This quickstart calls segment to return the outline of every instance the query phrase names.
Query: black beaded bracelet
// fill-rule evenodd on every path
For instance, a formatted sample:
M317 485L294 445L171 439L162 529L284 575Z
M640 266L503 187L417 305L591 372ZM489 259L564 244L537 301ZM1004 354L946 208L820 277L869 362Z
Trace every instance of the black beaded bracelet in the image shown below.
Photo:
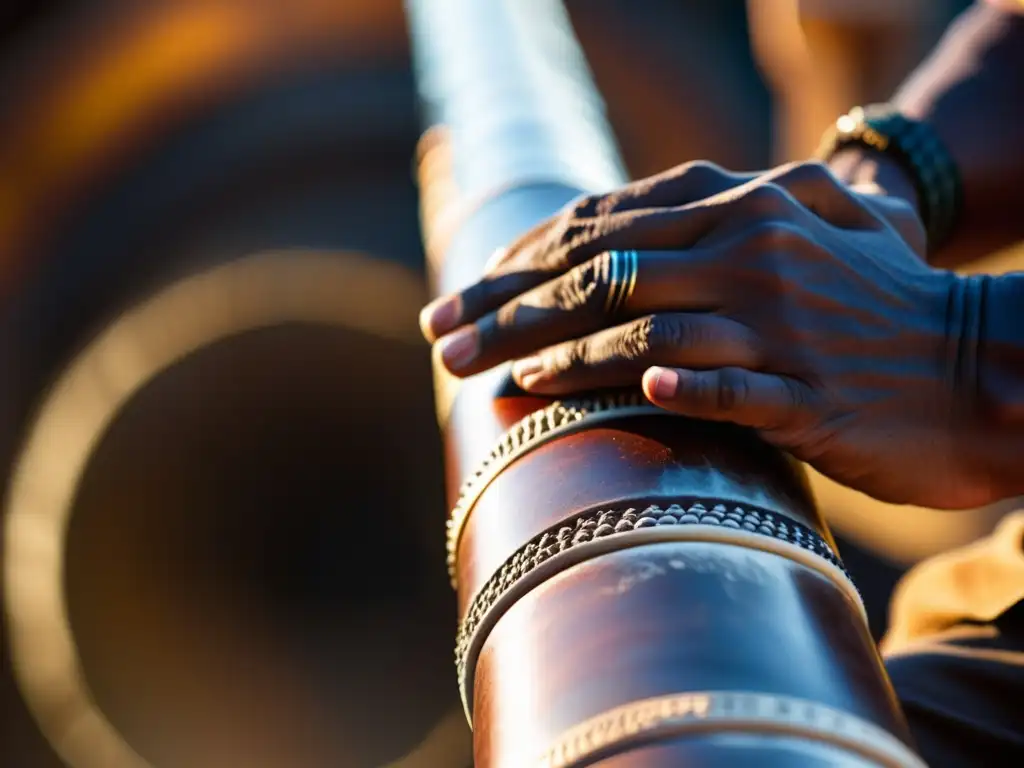
M884 104L856 108L839 118L823 138L817 157L826 162L843 149L856 146L889 155L908 173L918 193L921 217L927 233L929 250L934 250L948 238L956 223L962 204L962 187L959 174L953 159L937 135L926 123L905 117L893 106Z

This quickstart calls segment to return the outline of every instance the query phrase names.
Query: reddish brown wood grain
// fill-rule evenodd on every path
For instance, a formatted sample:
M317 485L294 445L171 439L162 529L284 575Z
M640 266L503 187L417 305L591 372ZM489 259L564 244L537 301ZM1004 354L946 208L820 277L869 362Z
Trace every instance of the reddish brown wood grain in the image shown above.
M503 616L487 640L477 666L474 713L477 765L496 768L524 764L523 755L540 755L564 730L624 703L677 692L733 690L780 694L826 704L898 733L904 725L864 623L842 592L821 575L776 555L727 545L700 543L663 543L621 550L572 567L525 595Z

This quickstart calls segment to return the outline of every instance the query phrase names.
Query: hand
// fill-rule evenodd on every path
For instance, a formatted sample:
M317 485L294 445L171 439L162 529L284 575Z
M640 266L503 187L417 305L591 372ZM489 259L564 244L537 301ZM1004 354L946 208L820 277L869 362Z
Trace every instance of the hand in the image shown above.
M965 280L923 264L924 236L916 215L904 201L852 192L818 164L802 162L749 178L728 174L707 165L683 167L610 196L587 199L527 235L497 259L482 281L425 309L422 320L427 338L438 338L444 365L457 376L471 375L514 358L513 375L524 390L555 396L579 390L640 384L653 404L688 416L743 424L836 480L887 501L956 509L989 502L996 494L984 472L971 462L971 445L985 437L972 418L970 390L972 312L965 305ZM631 293L620 279L624 260L608 249L636 249L637 274ZM708 197L693 199L696 188L712 189ZM608 313L609 295L618 311Z

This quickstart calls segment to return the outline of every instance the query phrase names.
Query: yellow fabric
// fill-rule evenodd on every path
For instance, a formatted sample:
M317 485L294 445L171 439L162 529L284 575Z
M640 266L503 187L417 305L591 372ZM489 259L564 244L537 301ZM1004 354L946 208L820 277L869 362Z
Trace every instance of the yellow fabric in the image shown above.
M959 626L990 622L1024 598L1024 510L1007 515L991 535L959 549L928 559L911 570L900 583L893 598L890 611L891 627L882 644L883 653L894 654L916 649L920 644L932 642L945 632Z

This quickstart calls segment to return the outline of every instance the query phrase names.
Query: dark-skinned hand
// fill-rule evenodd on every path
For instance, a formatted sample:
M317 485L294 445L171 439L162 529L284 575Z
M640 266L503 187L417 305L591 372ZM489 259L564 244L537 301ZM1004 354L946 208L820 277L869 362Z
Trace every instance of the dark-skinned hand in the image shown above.
M960 509L988 502L996 495L982 469L972 465L970 444L984 438L971 416L972 404L962 382L973 353L961 305L964 278L928 267L923 260L924 234L915 212L902 200L852 191L818 163L798 163L755 175L732 174L706 163L688 164L607 195L584 198L493 257L483 278L458 294L440 298L424 309L420 323L449 371L462 378L512 359L514 380L527 392L556 396L589 389L640 385L653 404L687 416L741 424L840 482L885 501ZM613 259L609 251L637 250L636 286L616 313L606 310Z

